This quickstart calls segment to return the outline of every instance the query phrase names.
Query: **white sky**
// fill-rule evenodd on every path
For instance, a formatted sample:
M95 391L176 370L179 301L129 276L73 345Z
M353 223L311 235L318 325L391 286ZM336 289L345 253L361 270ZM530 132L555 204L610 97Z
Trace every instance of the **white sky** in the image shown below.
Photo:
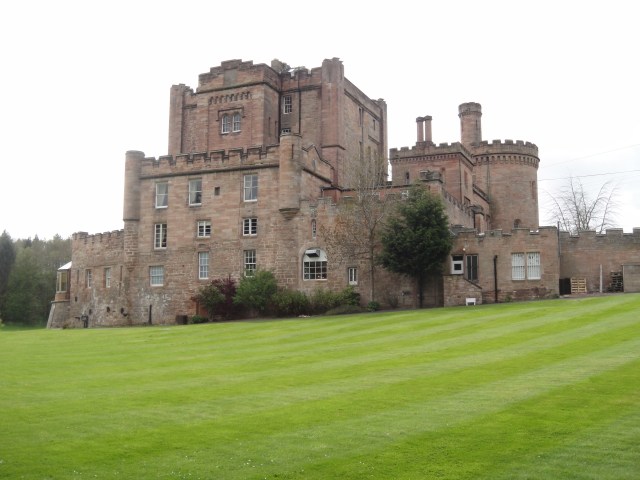
M409 0L356 2L337 1L278 3L255 0L229 2L207 1L20 1L2 2L0 8L1 86L0 131L2 158L0 173L0 227L14 238L67 236L76 231L96 233L122 228L124 157L126 150L142 150L148 156L166 155L170 86L182 82L196 89L198 75L230 58L269 64L274 57L294 66L318 67L324 58L342 58L346 77L372 98L384 98L388 104L389 148L415 145L417 116L432 115L435 143L460 141L457 105L471 100L483 104L483 139L529 140L538 146L541 162L538 174L541 207L545 207L545 191L555 191L567 176L597 175L581 178L586 186L596 188L609 179L619 188L617 222L627 233L640 226L640 119L639 8L632 1L421 1ZM552 224L542 208L540 224Z

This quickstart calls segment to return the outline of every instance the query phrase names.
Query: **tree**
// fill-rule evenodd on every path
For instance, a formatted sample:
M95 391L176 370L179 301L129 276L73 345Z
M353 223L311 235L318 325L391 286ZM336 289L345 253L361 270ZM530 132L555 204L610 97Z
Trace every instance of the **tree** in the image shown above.
M330 226L322 226L320 230L324 240L332 254L343 258L356 259L365 263L369 279L369 299L375 302L375 290L376 256L380 243L380 232L394 199L393 195L385 195L385 188L387 172L387 162L383 159L365 160L350 162L345 171L345 183L349 189L344 193L353 193L352 201L344 201L340 203L334 223Z
M0 237L0 319L2 318L4 307L4 297L7 290L10 273L15 262L16 254L14 244L8 232L4 231Z
M7 279L6 288L2 297L1 312L3 319L12 323L45 324L48 316L51 301L55 295L57 269L71 258L71 239L62 239L58 234L53 239L48 241L40 240L37 236L33 239L17 240L12 244L15 258ZM7 257L7 244L8 234L0 237L0 264L3 257Z
M419 294L419 306L423 307L423 289L426 278L430 275L440 273L443 264L452 247L452 240L447 217L443 204L439 198L430 194L424 187L415 184L410 190L408 198L399 204L396 215L390 218L382 232L381 239L383 248L379 260L384 267L394 272L411 276L416 280Z
M574 234L588 230L594 230L598 233L604 233L606 229L614 226L614 220L616 204L615 197L617 190L610 182L604 183L599 189L595 197L590 194L579 179L570 176L566 184L559 191L557 195L549 194L551 201L551 215L558 223L560 228Z

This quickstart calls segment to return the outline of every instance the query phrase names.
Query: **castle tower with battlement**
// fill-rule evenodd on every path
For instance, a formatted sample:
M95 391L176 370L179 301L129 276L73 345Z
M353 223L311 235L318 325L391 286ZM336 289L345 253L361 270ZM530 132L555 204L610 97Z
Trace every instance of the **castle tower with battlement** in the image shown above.
M432 116L417 117L417 138L415 146L411 148L391 149L390 156L393 184L400 185L423 181L437 173L441 179L445 198L452 199L447 204L449 217L453 223L476 229L481 232L487 229L507 229L525 227L534 229L538 227L538 193L537 188L538 148L530 142L506 140L483 141L481 124L482 110L480 103L470 102L459 105L461 142L434 144L431 134Z

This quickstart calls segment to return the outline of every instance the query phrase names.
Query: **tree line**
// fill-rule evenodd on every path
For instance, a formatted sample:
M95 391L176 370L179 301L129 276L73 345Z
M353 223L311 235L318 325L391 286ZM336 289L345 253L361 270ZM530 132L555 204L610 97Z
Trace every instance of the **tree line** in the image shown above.
M0 322L36 326L42 326L46 325L51 302L55 296L57 269L71 260L71 238L64 239L57 234L50 240L42 240L37 237L24 239L12 239L8 232L4 231L0 237Z

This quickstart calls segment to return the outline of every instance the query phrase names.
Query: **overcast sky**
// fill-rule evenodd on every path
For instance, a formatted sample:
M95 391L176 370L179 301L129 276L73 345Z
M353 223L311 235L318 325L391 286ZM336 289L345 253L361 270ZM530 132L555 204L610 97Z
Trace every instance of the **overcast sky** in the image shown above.
M142 150L148 156L166 155L170 85L184 83L196 89L198 75L230 58L269 64L274 57L295 66L318 67L325 58L339 57L344 63L345 76L371 98L384 98L388 106L389 148L415 145L417 116L432 115L435 143L459 141L458 104L471 101L482 103L483 139L529 140L539 147L540 224L553 224L545 213L546 191L555 192L569 176L579 177L588 188L595 189L607 181L618 187L618 223L627 233L640 226L640 46L637 8L632 1L389 1L352 2L325 0L321 2L211 1L4 1L0 7L1 75L0 138L3 158L0 173L0 231L7 230L13 238L67 236L76 231L95 233L121 229L125 151Z

